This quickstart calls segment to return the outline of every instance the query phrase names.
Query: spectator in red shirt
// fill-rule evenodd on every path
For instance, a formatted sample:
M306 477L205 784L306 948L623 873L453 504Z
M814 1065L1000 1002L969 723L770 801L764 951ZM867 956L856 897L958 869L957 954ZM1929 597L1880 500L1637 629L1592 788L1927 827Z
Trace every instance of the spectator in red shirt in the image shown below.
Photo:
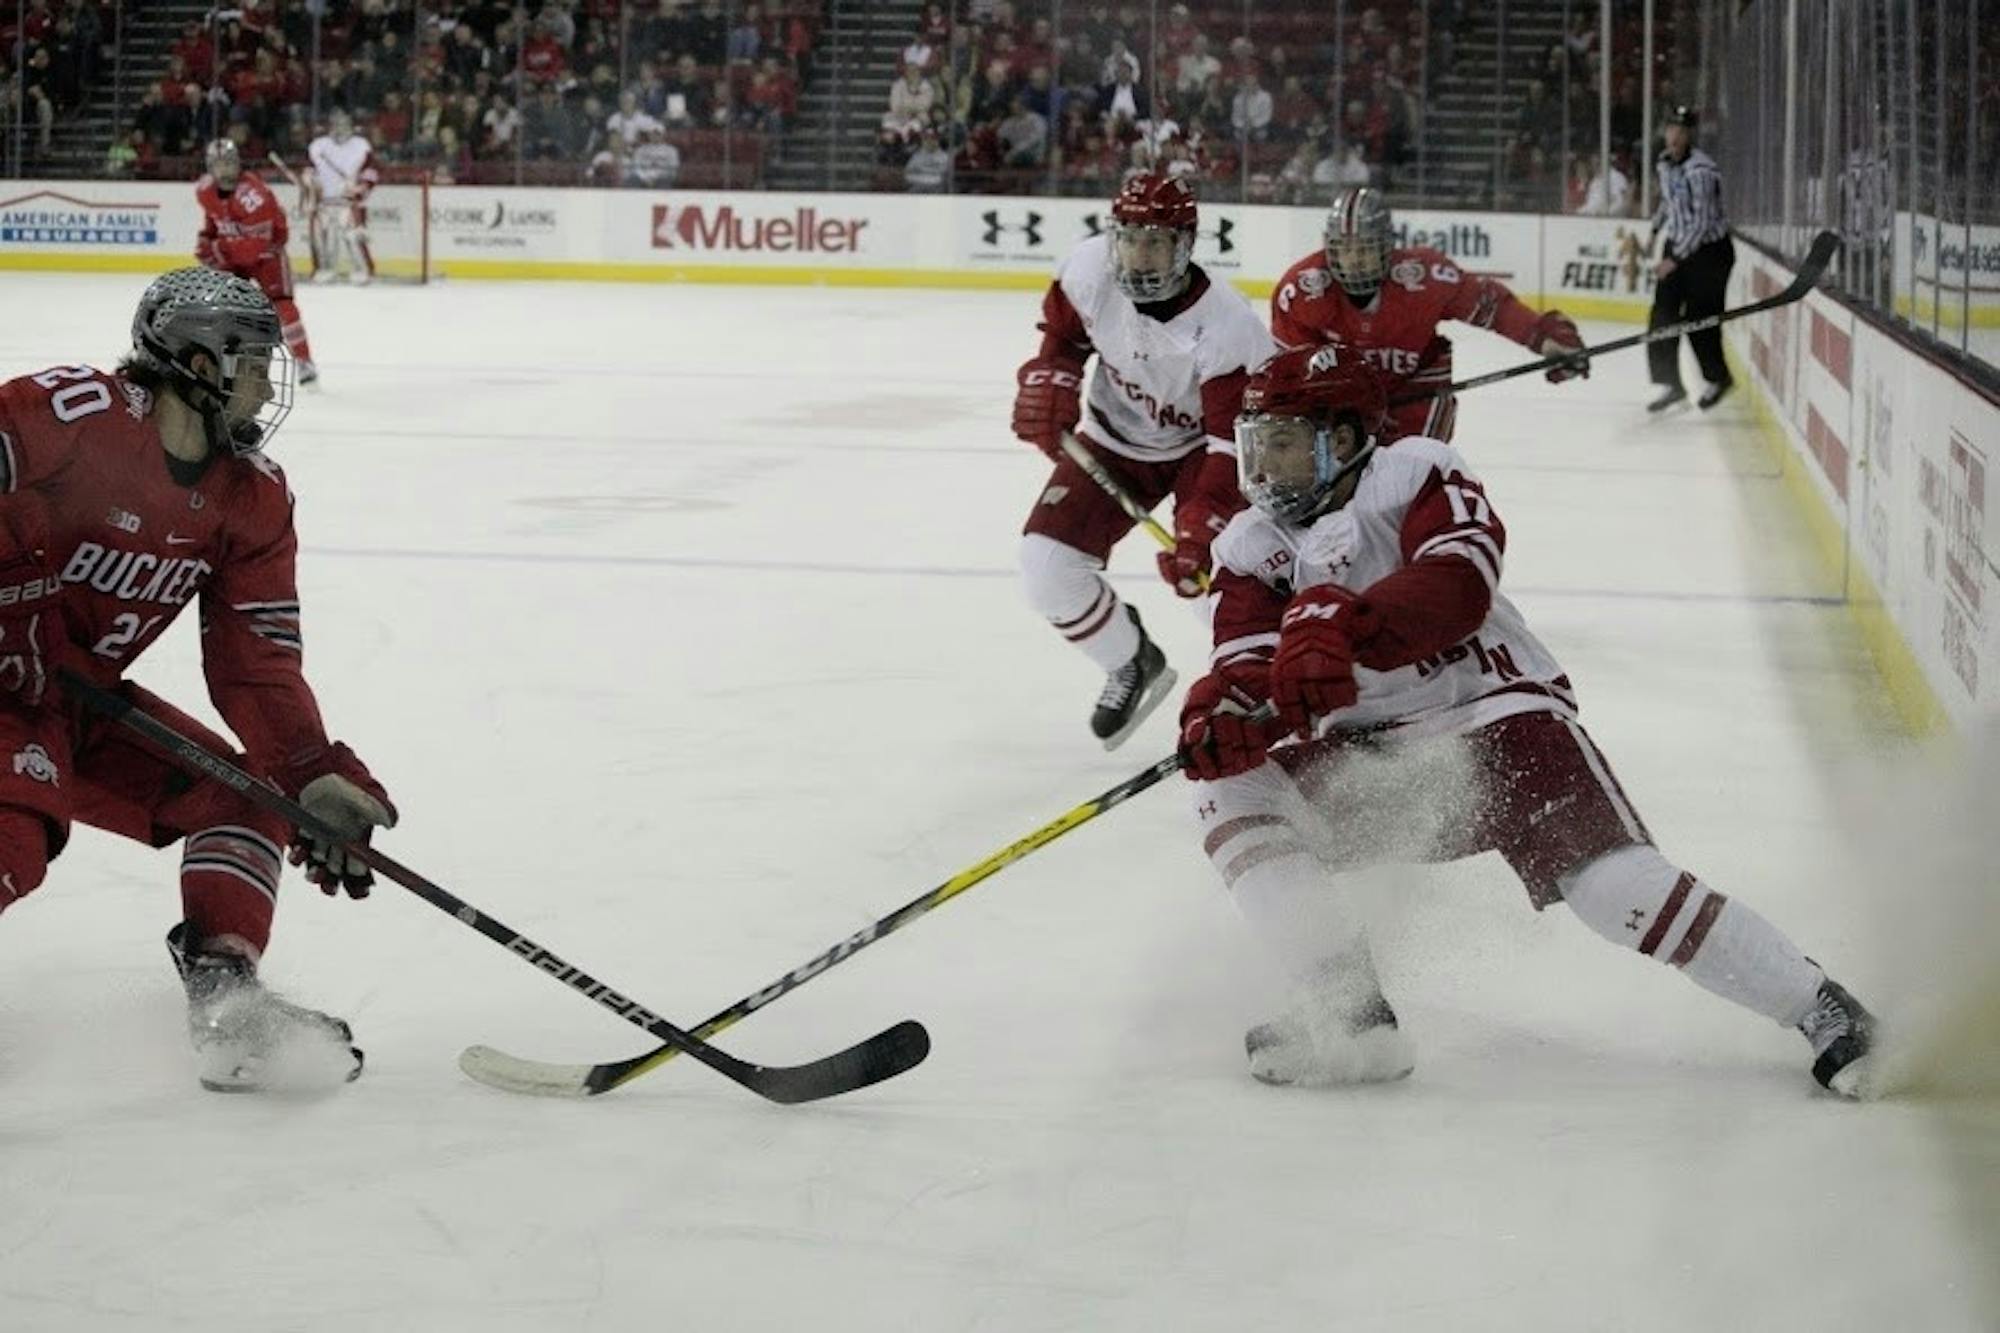
M180 59L187 74L187 81L199 83L205 86L212 82L215 66L212 40L199 21L190 21L183 26L181 34L172 47L172 57Z
M532 35L524 45L521 54L522 68L529 82L537 86L555 86L568 75L568 60L563 48L547 24L537 20Z
M776 55L765 55L745 94L747 103L759 115L761 128L775 132L791 121L796 112L797 92L793 77Z

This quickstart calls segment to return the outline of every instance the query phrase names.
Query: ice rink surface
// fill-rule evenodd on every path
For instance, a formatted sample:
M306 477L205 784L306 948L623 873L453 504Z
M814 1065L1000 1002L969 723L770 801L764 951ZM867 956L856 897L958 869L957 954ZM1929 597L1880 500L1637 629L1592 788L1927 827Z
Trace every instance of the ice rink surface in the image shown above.
M176 859L82 830L43 888L0 922L0 1330L998 1330L1992 1330L1992 1236L1977 1229L2000 1159L1953 1144L1921 1103L1841 1104L1815 1091L1803 1041L1592 935L1558 908L1537 917L1498 858L1369 878L1361 887L1388 987L1421 1054L1410 1081L1360 1092L1279 1092L1246 1077L1240 1035L1284 998L1198 848L1178 782L1076 832L726 1034L728 1049L771 1063L813 1058L909 1015L932 1029L931 1061L895 1083L812 1108L771 1107L685 1060L592 1103L533 1101L473 1085L453 1065L472 1041L561 1062L637 1054L648 1040L393 886L356 905L289 879L266 977L351 1021L370 1059L362 1081L320 1101L214 1097L195 1085L163 934L177 917ZM1045 469L1005 428L1014 366L1034 347L1034 294L449 284L424 290L306 290L301 301L324 376L272 446L297 491L309 671L331 724L385 780L405 817L383 848L656 1009L690 1025L1171 748L1172 707L1107 756L1084 728L1101 678L1027 610L1012 575L1016 533ZM1526 377L1466 397L1459 436L1510 529L1506 585L1579 686L1586 721L1668 854L1774 919L1878 1009L1920 984L1878 944L1887 898L1921 891L1857 874L1848 787L1898 743L1869 664L1739 395L1711 416L1648 420L1642 362L1631 354L1560 390ZM119 356L142 278L0 275L0 375ZM1113 568L1188 683L1200 669L1205 634L1130 540ZM204 715L191 614L133 675ZM1519 349L1461 329L1461 372L1509 364Z

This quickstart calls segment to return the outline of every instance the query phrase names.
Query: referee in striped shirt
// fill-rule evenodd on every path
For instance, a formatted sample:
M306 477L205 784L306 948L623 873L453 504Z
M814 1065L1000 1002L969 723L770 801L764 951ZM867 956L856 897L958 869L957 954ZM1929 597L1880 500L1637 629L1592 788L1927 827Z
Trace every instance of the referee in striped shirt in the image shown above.
M1652 222L1655 237L1664 230L1667 241L1656 266L1655 294L1649 324L1653 328L1716 314L1724 309L1728 277L1736 258L1722 202L1721 177L1714 159L1691 143L1697 114L1684 106L1674 108L1664 128L1665 149L1656 163L1660 203ZM1720 326L1687 335L1707 384L1698 400L1701 410L1712 408L1734 385L1724 358ZM1658 413L1687 399L1680 375L1677 337L1648 343L1651 378L1663 391L1647 410Z

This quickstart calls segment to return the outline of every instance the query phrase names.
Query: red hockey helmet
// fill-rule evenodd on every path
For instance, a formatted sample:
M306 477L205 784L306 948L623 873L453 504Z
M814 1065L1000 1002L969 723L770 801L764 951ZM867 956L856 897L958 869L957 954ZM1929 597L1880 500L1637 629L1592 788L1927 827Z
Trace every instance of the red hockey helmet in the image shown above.
M1334 507L1334 492L1343 478L1357 473L1374 451L1386 427L1389 406L1381 375L1353 349L1337 343L1282 351L1258 368L1246 386L1235 428L1241 490L1259 509L1287 523L1307 523ZM1345 424L1351 431L1344 439L1338 428Z
M1183 178L1157 173L1139 173L1126 180L1111 206L1111 234L1114 275L1121 291L1135 302L1148 303L1170 299L1185 287L1197 223L1196 194Z

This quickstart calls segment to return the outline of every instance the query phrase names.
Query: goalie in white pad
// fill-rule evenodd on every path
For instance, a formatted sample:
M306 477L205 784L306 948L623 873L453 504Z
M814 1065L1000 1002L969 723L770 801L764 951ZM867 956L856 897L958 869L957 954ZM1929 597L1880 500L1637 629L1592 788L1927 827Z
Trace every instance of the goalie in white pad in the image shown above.
M328 132L313 140L308 151L313 199L311 243L315 283L332 282L344 266L353 283L363 286L374 279L375 267L367 236L367 198L379 180L370 142L354 130L350 117L343 111L335 111L330 118Z
M1771 923L1662 856L1578 717L1570 680L1498 587L1507 534L1476 475L1452 446L1417 435L1378 448L1389 418L1382 382L1355 351L1333 346L1283 351L1249 380L1235 434L1243 491L1252 503L1215 542L1214 669L1188 693L1181 741L1206 851L1229 890L1299 983L1299 1011L1248 1034L1252 1072L1269 1083L1332 1083L1400 1078L1414 1061L1375 975L1363 926L1341 903L1327 872L1379 863L1451 860L1497 849L1520 877L1537 909L1562 901L1595 933L1679 970L1702 987L1806 1035L1820 1084L1849 1097L1868 1092L1873 1017ZM1278 716L1267 724L1254 711L1268 701Z

